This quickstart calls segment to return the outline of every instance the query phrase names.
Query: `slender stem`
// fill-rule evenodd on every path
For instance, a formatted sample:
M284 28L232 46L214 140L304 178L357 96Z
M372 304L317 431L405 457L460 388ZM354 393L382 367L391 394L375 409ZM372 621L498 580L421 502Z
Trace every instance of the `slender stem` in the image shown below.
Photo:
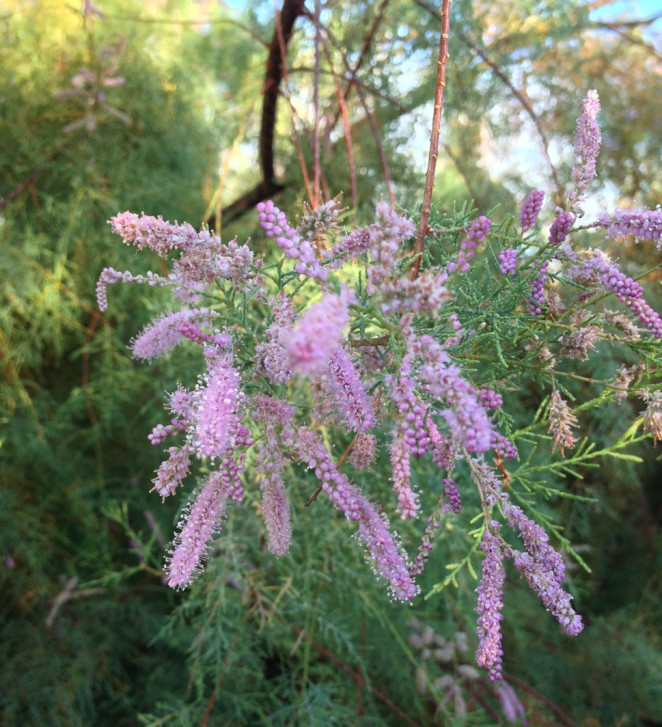
M421 214L416 239L414 251L414 262L410 270L409 279L414 281L418 276L430 212L436 164L438 154L440 129L444 95L447 61L449 56L448 51L448 43L450 28L450 0L443 0L441 15L441 28L436 86L435 90L432 129Z
M316 0L315 5L315 60L314 79L313 98L314 114L313 137L313 153L314 167L313 174L314 178L312 208L315 209L319 206L320 186L320 156L319 133L320 118L319 117L319 95L320 73L320 45L321 41L320 28L321 0Z

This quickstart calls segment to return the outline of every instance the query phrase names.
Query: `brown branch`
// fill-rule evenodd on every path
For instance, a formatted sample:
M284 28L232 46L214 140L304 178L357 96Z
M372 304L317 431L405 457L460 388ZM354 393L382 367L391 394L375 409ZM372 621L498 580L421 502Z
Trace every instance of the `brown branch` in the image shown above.
M276 29L270 45L266 66L265 85L265 92L263 100L259 150L263 180L267 185L275 183L274 176L274 159L273 146L279 88L283 77L285 54L292 35L295 21L305 10L303 0L284 0L283 5L276 22Z
M647 19L636 19L629 21L593 21L589 22L589 26L604 28L614 30L618 28L637 28L644 26L652 25L659 20L662 19L662 13L654 15Z
M276 26L270 43L266 66L263 102L262 106L259 142L259 155L262 180L252 189L227 207L224 211L225 218L230 221L243 215L257 204L282 191L285 187L276 181L274 169L274 138L279 90L284 75L286 50L292 36L295 22L305 11L304 0L283 0L283 4L276 20ZM215 216L207 220L211 227L216 227Z
M62 606L70 600L95 596L106 592L106 588L88 588L77 591L74 590L78 582L78 577L73 577L68 579L62 591L54 599L53 604L45 621L45 625L48 629L52 627Z
M643 47L654 57L658 60L662 62L662 54L658 52L654 45L645 41L644 39L633 36L629 33L625 32L620 26L629 27L635 23L612 24L610 23L595 23L591 25L611 30L631 44Z
M320 175L321 169L320 158L319 111L320 57L320 42L321 44L320 27L321 0L315 0L314 22L315 28L315 61L314 76L313 99L314 112L313 133L313 197L312 204L314 210L319 205L320 187Z
M513 95L519 102L532 121L535 127L543 147L543 153L550 169L559 198L563 198L563 189L558 178L557 170L549 154L549 142L541 124L540 120L534 111L528 99L519 91L505 74L487 55L484 51L474 44L465 36L459 32L458 37L464 44L484 61L491 69L494 73L508 88Z
M357 62L353 69L346 64L347 69L350 75L350 78L344 93L344 98L347 99L353 87L356 86L358 91L358 80L356 76L364 61L367 53L371 46L377 31L383 19L388 0L383 0L374 19L371 27L364 39L364 43ZM329 123L325 133L329 133L337 124L340 117L340 109L336 114L333 120Z
M377 150L385 180L391 206L395 204L388 164L382 143L377 123L373 113L370 109L365 95L360 84L356 83L356 88L362 105L366 114L366 117L371 129ZM340 44L328 26L322 26L327 37L336 48L340 48ZM352 72L346 55L341 52L341 57L347 71ZM328 47L325 42L325 46L328 53Z
M558 196L563 198L563 189L559 181L557 171L548 152L549 142L540 122L529 101L514 85L501 69L493 62L485 52L459 31L457 35L458 39L483 60L494 73L507 87L520 104L532 121L543 146L543 153L551 172ZM436 16L436 10L423 0L413 0L416 4Z
M443 105L447 62L449 56L448 49L448 42L450 30L450 0L443 0L441 15L441 27L439 47L432 127L423 201L414 250L414 261L409 274L409 279L414 280L418 277L425 238L428 226L434 181L436 162L438 154L440 130Z
M577 727L577 724L554 703L534 688L524 682L511 674L504 672L503 675L504 679L530 694L537 701L548 709L568 727Z

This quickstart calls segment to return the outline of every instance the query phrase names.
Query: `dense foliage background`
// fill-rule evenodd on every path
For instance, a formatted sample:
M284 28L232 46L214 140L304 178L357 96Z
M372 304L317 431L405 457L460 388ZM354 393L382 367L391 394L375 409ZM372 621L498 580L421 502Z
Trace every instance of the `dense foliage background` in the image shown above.
M235 203L263 181L261 113L267 49L275 30L272 2L253 2L242 11L210 3L113 0L80 8L56 2L5 0L1 13L0 144L0 446L0 644L0 725L500 724L506 720L494 688L465 668L473 662L475 583L467 573L454 588L407 608L389 603L356 552L343 546L347 531L329 508L298 510L293 549L279 561L266 552L258 520L238 510L226 523L222 550L211 560L206 577L187 593L174 593L161 582L162 553L177 518L177 502L161 506L149 488L159 457L145 437L160 417L162 392L191 370L180 352L150 368L132 361L124 345L161 307L160 291L115 286L110 313L99 315L93 289L102 266L146 271L148 262L112 238L105 220L124 208L193 223L213 216L225 239L254 235L256 250L265 246L254 215ZM455 2L436 198L441 211L471 200L497 218L514 212L531 186L559 192L572 167L571 136L585 90L596 87L602 99L603 144L596 197L611 207L632 200L653 207L662 200L659 166L662 148L660 20L642 10L639 23L617 3L533 2L466 2ZM549 502L549 508L592 571L573 570L571 588L589 627L579 639L567 639L524 587L506 603L507 678L527 710L529 724L662 725L662 634L659 460L650 440L636 450L644 464L611 459L572 485L593 503ZM364 223L390 184L398 204L414 213L421 197L439 28L438 16L425 2L326 3L320 18L328 30L319 77L321 188L355 200L356 218ZM277 204L296 213L303 198L312 156L315 26L304 14L295 22L274 130L275 179L283 188ZM467 549L462 522L448 521L422 585L424 594ZM632 402L607 410L603 420L582 422L597 443L644 405ZM443 660L424 655L410 636L426 626L456 645ZM521 421L531 420L540 402L539 391L522 392ZM658 252L641 246L612 252L652 265ZM420 533L414 523L402 529L407 547L415 550ZM369 474L377 485L390 466L385 455ZM430 683L445 675L453 681L419 691L424 666ZM662 311L659 285L652 281L650 303ZM425 483L438 475L422 463L416 476ZM295 490L304 502L312 483ZM444 703L449 683L458 687Z

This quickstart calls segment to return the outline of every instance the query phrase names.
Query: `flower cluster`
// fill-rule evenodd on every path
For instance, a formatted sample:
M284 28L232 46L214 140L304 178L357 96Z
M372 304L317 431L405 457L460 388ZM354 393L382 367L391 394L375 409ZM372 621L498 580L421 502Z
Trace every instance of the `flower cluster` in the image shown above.
M460 250L456 261L451 262L447 267L448 273L453 273L457 271L468 272L470 265L469 261L474 257L477 246L483 243L490 230L491 222L489 218L485 216L480 216L477 220L473 221L465 237L460 244Z
M581 211L580 204L584 198L584 193L595 176L596 172L596 162L601 142L601 133L596 118L600 108L598 93L591 89L583 103L583 112L577 122L577 127L574 144L575 158L572 173L572 179L574 186L568 194L568 201L574 213L580 215Z
M537 217L542 207L545 193L541 190L532 189L529 193L525 201L522 206L519 216L523 233L534 227L536 222Z
M615 238L633 236L636 241L643 240L656 240L658 249L662 249L662 210L659 206L654 210L636 208L626 209L617 209L613 215L601 215L596 225L604 228L610 238Z
M575 169L566 211L558 208L546 242L531 234L514 242L507 223L495 232L489 217L463 213L444 231L433 231L441 252L422 256L420 270L410 267L413 222L383 201L376 204L374 223L352 230L342 230L339 197L305 211L295 228L271 201L259 203L256 213L263 231L282 249L283 258L269 266L245 244L224 243L210 231L125 211L110 222L125 243L151 251L172 265L168 277L102 270L97 290L100 310L107 310L106 286L122 281L170 287L179 306L158 316L131 341L133 356L150 361L183 344L198 348L204 368L190 387L181 385L167 397L167 423L154 426L148 440L166 451L152 483L162 499L179 492L188 478L203 473L184 512L164 565L170 586L184 588L200 573L228 508L249 494L261 513L269 549L278 558L288 553L294 536L291 507L308 479L307 507L325 500L348 520L372 570L394 598L410 602L421 590L416 582L430 556L441 522L468 517L467 469L480 496L481 533L465 562L479 549L483 550L482 577L477 592L478 632L477 663L500 679L503 659L501 626L507 558L569 634L578 634L583 625L563 587L564 565L542 528L523 511L531 512L524 491L514 494L523 509L510 502L511 467L518 457L517 438L507 429L512 419L506 410L526 358L551 391L547 424L539 418L532 426L561 458L577 441L578 420L558 390L557 359L586 361L608 323L636 343L642 336L631 318L662 339L662 320L643 299L643 287L598 249L575 250L570 241L579 204L594 174L600 138L595 118L600 105L591 91L577 129ZM659 211L635 211L605 217L593 225L615 234L660 239ZM433 502L413 563L389 520L416 518ZM379 447L390 462L390 477L382 477L381 503L360 482L373 467ZM545 193L531 189L520 211L521 233L534 229ZM661 398L649 393L642 424L656 441L662 437ZM642 375L642 365L619 369L611 381L619 401ZM597 294L613 294L632 314L597 311ZM434 477L422 479L419 464L427 456L436 467ZM504 711L517 712L509 691L503 689ZM470 266L484 245L484 266ZM499 332L507 325L514 341ZM509 544L519 537L522 551ZM486 269L488 282L477 280ZM562 298L570 286L571 300Z

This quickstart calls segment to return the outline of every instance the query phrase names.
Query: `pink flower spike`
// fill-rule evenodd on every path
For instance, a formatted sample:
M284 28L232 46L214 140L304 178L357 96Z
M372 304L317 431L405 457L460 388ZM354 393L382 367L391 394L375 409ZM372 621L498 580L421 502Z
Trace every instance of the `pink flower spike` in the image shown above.
M361 510L361 517L359 522L358 537L365 546L375 574L379 578L385 579L389 585L389 590L393 598L402 601L412 600L421 590L415 583L412 576L412 565L402 545L397 536L391 533L388 520L385 514L380 515L377 510L360 492L358 496Z
M392 469L392 478L393 486L397 496L398 502L397 510L403 520L417 516L419 508L418 496L411 490L410 473L410 451L404 435L396 431L394 434L390 449Z
M126 244L133 245L139 249L146 247L155 252L161 257L165 258L170 251L185 248L195 240L197 236L195 229L189 224L170 223L159 217L154 217L143 214L139 217L135 214L128 211L117 215L109 220L113 231L120 236Z
M229 357L215 361L210 367L210 371L201 381L193 394L194 426L190 433L190 443L194 448L198 457L209 457L213 459L222 457L236 447L249 444L248 431L241 424L237 413L241 407L245 396L241 390L239 374L232 366Z
M529 193L525 201L522 206L519 216L523 233L534 227L538 215L542 207L545 193L541 190L532 189Z
M181 589L189 585L195 577L201 572L209 550L209 542L220 529L222 517L225 511L227 496L220 473L216 472L211 475L196 495L194 501L188 505L183 518L179 524L179 531L174 541L172 549L166 559L165 571L168 577L168 585L172 588Z
M597 90L589 90L583 104L583 112L577 122L577 128L574 142L575 158L572 174L572 179L575 185L568 195L568 200L573 213L582 216L580 204L585 197L585 192L596 173L596 162L601 142L601 132L596 119L600 106Z
M476 655L476 661L479 666L488 669L490 681L501 680L502 648L501 624L503 605L503 595L506 572L503 562L504 556L499 539L486 528L482 540L482 549L485 554L482 567L481 584L475 589L478 595L477 606L478 617L477 624L477 634L479 638L479 643Z
M191 449L187 446L180 447L173 447L169 448L169 459L161 463L153 480L154 488L162 498L172 495L181 484L183 480L189 472L190 466L190 459Z
M375 421L371 406L367 395L355 366L345 348L339 347L332 356L328 366L328 375L332 394L337 408L342 412L345 422L350 430L356 432L364 432L375 426Z
M144 275L134 275L127 271L123 272L119 272L110 267L102 269L96 288L97 303L101 312L105 312L108 308L107 295L106 287L118 282L127 283L146 283L152 286L157 285L161 287L171 285L170 281L156 274L149 271Z
M268 464L270 469L261 483L262 495L262 512L268 536L268 548L277 558L288 552L290 545L292 533L289 504L286 496L284 484L280 476L280 462L273 462Z
M354 292L344 288L339 295L331 293L325 294L319 302L311 306L300 319L286 341L289 367L300 374L317 376L323 374L332 355L342 342L349 320L348 307L354 300Z
M612 216L605 214L601 215L595 226L602 226L606 231L608 236L614 239L631 236L637 241L642 240L656 240L658 250L662 248L662 210L659 206L654 210L644 209L635 207L628 209L617 209Z
M218 315L215 311L204 309L192 309L175 312L167 311L147 325L137 337L132 340L130 346L134 357L149 360L163 356L180 343L184 337L181 328L192 321L197 320L204 326L209 319Z

